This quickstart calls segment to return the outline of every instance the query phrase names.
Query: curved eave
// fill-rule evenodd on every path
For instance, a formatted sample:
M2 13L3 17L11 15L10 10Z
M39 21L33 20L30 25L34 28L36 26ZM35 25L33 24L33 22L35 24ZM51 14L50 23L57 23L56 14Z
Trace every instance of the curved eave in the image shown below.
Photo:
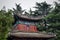
M40 20L44 17L39 16L35 17L31 16L22 15L17 13L16 15L20 18L31 20Z
M15 33L10 33L10 36L19 37L19 38L22 37L30 37L35 38L33 37L40 38L53 38L57 36L55 35L50 35L52 34L48 35L50 34L38 33L26 33L22 32L19 32Z

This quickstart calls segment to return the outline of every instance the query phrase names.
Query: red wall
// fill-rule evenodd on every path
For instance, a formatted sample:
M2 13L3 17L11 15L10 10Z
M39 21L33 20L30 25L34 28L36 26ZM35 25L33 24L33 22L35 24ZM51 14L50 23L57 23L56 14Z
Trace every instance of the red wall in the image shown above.
M28 26L23 24L18 24L16 28L16 30L28 32L37 32L37 30L36 26L31 26L33 25Z

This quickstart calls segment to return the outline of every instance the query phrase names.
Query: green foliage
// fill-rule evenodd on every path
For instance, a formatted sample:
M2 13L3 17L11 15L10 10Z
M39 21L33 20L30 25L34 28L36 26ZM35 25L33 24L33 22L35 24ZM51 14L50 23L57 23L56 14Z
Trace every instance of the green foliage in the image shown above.
M54 40L60 40L60 3L55 2L55 7L51 13L44 18L45 19L46 19L49 24L49 28L48 31L53 32L56 34L56 39Z
M20 4L16 4L16 9L14 8L13 7L14 13L18 13L22 14L25 10L22 10L22 6L21 8Z
M14 20L11 12L13 11L4 12L3 10L1 11L0 12L0 40L7 40L5 39L9 36L8 35L10 28L12 28L12 24L13 20Z
M43 26L45 27L41 26L41 24L37 24L39 25L37 26L39 31L51 32L56 34L56 38L52 39L53 40L60 40L60 3L55 2L55 7L54 7L52 11L51 9L51 12L48 11L49 14L42 19L46 21L46 24L50 24L45 26L47 27ZM40 3L36 3L37 7L34 7L38 9L34 12L38 13L39 11L41 11L41 9L44 9L43 7L41 8L41 4ZM46 13L45 12L43 10L42 12ZM44 7L46 7L45 5ZM36 12L37 10L38 12ZM44 4L45 4L45 3L44 2ZM46 12L47 13L47 10Z
M41 3L36 2L36 7L33 8L36 8L35 12L35 16L36 14L39 15L43 15L43 16L47 15L50 11L51 9L51 5L46 3L46 1Z
M60 11L60 3L55 2L55 9L53 10L55 13L59 13Z

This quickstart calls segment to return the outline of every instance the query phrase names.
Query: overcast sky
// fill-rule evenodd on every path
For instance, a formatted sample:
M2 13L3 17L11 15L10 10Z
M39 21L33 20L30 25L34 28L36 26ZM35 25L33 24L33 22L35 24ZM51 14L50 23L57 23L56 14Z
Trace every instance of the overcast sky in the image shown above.
M0 9L2 9L4 5L6 8L6 9L10 9L15 8L15 3L19 4L20 2L23 9L25 9L29 10L29 8L32 8L32 10L35 10L31 7L34 7L36 2L41 2L45 1L50 4L51 4L55 1L59 1L57 0L0 0Z

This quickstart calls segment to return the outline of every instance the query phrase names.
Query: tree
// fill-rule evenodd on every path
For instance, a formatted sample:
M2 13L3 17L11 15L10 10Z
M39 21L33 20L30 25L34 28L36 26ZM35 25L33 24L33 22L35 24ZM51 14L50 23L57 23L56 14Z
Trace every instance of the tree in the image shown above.
M30 9L27 13L25 10L25 15L30 16L34 16L34 11L32 11L31 7Z
M53 11L56 13L59 13L60 11L60 3L55 2L55 7Z
M33 16L32 11L30 7L29 13L31 16L32 14Z
M49 27L48 31L53 32L55 33L57 37L56 38L55 40L60 40L60 3L55 2L55 7L50 14L45 17L46 20L48 20L48 25L49 23L48 29Z
M12 23L14 19L11 13L11 11L6 12L2 11L0 11L0 40L8 40L6 39L8 36L9 31L12 27Z
M29 14L31 16L35 16L34 11L33 12L31 8L30 7Z
M41 3L36 2L36 7L33 8L36 8L35 13L35 14L39 15L43 15L43 16L47 15L50 11L51 9L51 5L46 3L46 1Z
M20 4L16 4L16 9L14 8L13 7L14 13L18 13L22 14L25 10L22 10L22 6L21 8Z

